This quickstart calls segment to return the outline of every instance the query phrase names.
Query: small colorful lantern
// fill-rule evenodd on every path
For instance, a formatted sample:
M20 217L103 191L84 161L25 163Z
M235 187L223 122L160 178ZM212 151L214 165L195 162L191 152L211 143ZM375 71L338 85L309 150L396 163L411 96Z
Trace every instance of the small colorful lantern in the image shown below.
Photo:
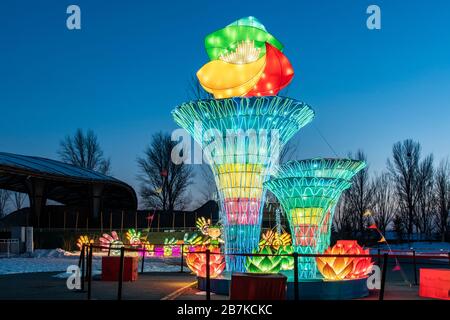
M293 270L294 268L294 258L291 256L282 256L281 259L281 270ZM277 254L283 255L285 254L289 254L289 255L293 254L294 250L292 245L285 245L287 246L282 246L278 249Z
M183 240L183 244L184 244L183 249L183 253L185 256L192 250L190 249L195 247L194 246L203 244L203 237L199 235L196 233L194 233L190 235L187 233L185 233Z
M196 225L201 232L206 236L209 238L203 243L205 244L209 244L214 246L218 246L221 244L219 243L224 243L224 242L220 237L222 233L221 227L217 225L212 225L211 220L203 217L201 217L197 219Z
M154 245L149 242L149 241L146 240L141 243L141 248L144 249L145 249L145 255L148 256L153 256L154 254ZM142 256L144 255L144 250L139 254Z
M176 247L177 241L175 238L171 238L171 239L166 238L164 241L164 250L163 248L164 255L165 257L169 257L174 255L177 251ZM178 248L178 254L179 252L179 246Z
M197 276L202 277L206 277L206 254L204 253L208 248L211 252L210 257L210 277L215 278L219 276L223 271L225 267L225 262L223 254L221 254L220 249L216 247L202 245L194 247L192 251L187 254L186 259L186 263L190 270L194 272Z
M261 250L257 253L262 253L265 246L271 248L271 252L280 255L293 253L292 240L290 234L284 231L281 234L273 230L269 230L262 234L261 240L259 244ZM280 270L289 270L293 269L294 264L293 257L281 256L279 257L280 263ZM257 272L263 272L253 266L251 271L247 269L248 272L253 272L252 270L259 270ZM278 272L276 268L274 272ZM274 261L279 259L273 259ZM263 271L266 272L271 272L269 271Z
M247 257L245 267L247 272L258 273L278 273L281 269L281 262L282 260L280 256L250 256L252 257ZM268 246L263 246L259 251L255 249L254 253L263 254L277 254L277 251Z
M110 254L114 256L116 256L120 255L120 248L123 247L123 243L118 236L117 232L112 230L111 235L104 233L99 239L100 242L103 248L102 251L109 251L110 249Z
M273 230L269 230L262 234L262 238L259 244L260 247L267 246L269 246L276 250L278 250L280 247L290 245L292 242L290 234L286 232L281 233L275 232Z
M139 246L141 243L141 232L134 229L129 229L126 234L126 237L130 245L135 246Z
M316 260L318 269L325 279L333 280L356 279L365 277L370 271L373 263L370 257L317 257ZM339 240L334 246L327 249L323 254L350 255L369 255L369 249L365 250L354 240Z
M77 241L76 245L80 250L81 251L83 244L87 246L87 245L95 243L94 242L94 240L89 238L87 235L81 235Z

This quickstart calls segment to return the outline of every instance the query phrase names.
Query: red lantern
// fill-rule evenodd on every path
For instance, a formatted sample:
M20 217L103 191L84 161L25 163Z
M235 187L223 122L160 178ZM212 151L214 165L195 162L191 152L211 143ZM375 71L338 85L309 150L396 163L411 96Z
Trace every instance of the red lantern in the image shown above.
M370 257L317 257L316 260L318 269L323 276L327 279L333 280L356 279L365 277L370 271L371 267L373 264ZM334 246L327 249L323 254L344 255L369 255L369 249L365 250L354 240L339 240Z
M288 85L294 76L294 72L292 66L286 56L278 49L266 42L266 64L263 73L254 88L245 95L248 96L264 96L277 95L280 90Z
M190 252L186 255L186 262L190 270L194 272L197 276L202 277L206 277L206 254L204 253L208 248L208 246L197 246L191 248ZM225 262L223 254L220 254L220 249L218 248L210 247L210 277L214 278L220 275L223 271L225 267Z

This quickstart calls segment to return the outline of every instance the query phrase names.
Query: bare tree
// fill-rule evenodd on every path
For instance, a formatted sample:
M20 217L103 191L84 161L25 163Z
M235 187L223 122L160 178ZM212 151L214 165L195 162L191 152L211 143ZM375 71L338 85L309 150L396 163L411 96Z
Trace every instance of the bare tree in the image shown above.
M421 235L425 236L425 238L431 238L433 225L435 218L436 209L435 203L434 180L433 155L428 155L419 163L418 178L418 188L417 203L418 207L416 211L415 224Z
M201 178L202 182L201 188L199 189L200 197L199 201L202 202L199 204L202 204L208 201L212 200L217 201L218 199L218 192L216 182L214 178L214 176L210 167L208 164L202 164L200 167Z
M441 239L441 241L445 241L448 228L448 220L450 208L450 167L448 159L446 159L441 161L436 171L435 178L435 185L437 208L436 227Z
M101 147L95 134L92 130L88 130L85 135L81 129L77 129L77 130L73 137L68 136L60 142L60 148L58 152L62 161L73 165L92 170L105 174L109 174L111 169L111 163L109 158L105 160Z
M346 239L354 237L353 233L356 228L355 223L355 219L348 213L348 209L346 205L346 194L344 193L341 197L337 204L335 208L335 212L333 220L333 225L334 229L337 234L339 239Z
M409 139L395 143L392 150L392 161L388 159L387 164L387 168L394 183L399 205L400 215L403 221L397 221L396 226L398 227L405 226L409 241L411 236L414 231L414 220L416 215L416 211L418 199L419 173L419 165L421 153L421 147L419 143Z
M177 143L171 140L171 135L160 132L153 135L150 145L144 150L144 157L138 158L138 164L141 172L138 178L141 182L141 196L147 208L159 208L165 211L171 212L175 209L183 208L186 203L185 193L188 186L192 183L191 179L193 174L191 168L183 162L179 164L175 164L172 160L172 151Z
M27 194L18 192L13 192L12 197L12 199L15 210L19 210L23 207Z
M374 200L372 208L372 217L378 227L382 232L384 234L394 219L397 207L394 190L389 175L386 173L382 173L374 178L373 184L373 188Z
M0 190L0 217L2 217L6 215L8 207L8 204L10 200L11 193L9 190L1 189Z
M357 173L352 180L352 185L345 193L345 205L347 213L355 220L355 228L361 236L365 234L366 221L365 212L371 208L373 203L373 192L369 174L369 166L367 166ZM367 162L367 156L362 150L358 150L355 155L349 154L349 158L353 158L359 160Z

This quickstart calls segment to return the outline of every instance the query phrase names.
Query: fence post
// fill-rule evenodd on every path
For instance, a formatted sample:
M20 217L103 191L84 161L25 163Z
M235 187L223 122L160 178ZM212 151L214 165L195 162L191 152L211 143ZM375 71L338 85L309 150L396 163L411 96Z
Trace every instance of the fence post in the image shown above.
M181 260L180 265L181 269L180 272L183 273L184 271L184 244L181 244L181 248L180 250L181 256Z
M379 247L377 250L378 255L377 256L377 261L378 265L380 265L381 259L381 250Z
M141 273L144 273L144 266L146 253L146 249L144 245L144 249L143 247L144 250L142 254L141 269Z
M206 300L209 301L210 299L210 251L208 248L206 251Z
M91 300L92 282L92 263L93 249L92 244L89 245L88 264L88 300Z
M294 300L298 301L299 299L299 284L298 264L298 253L296 252L293 253L294 265Z
M120 249L120 256L118 282L118 300L121 300L122 298L122 292L123 278L124 260L124 254L125 250L123 246Z
M85 244L83 243L80 251L80 255L78 263L78 267L81 268L82 264L82 261L84 252L84 248Z
M414 275L415 285L419 284L418 283L417 274L417 269L416 256L416 252L417 251L413 250L413 261Z
M381 282L381 286L379 294L379 300L384 300L385 283L386 279L387 267L388 259L388 255L386 252L383 256L383 265Z
M80 257L79 266L81 269L81 291L84 291L85 279L85 269L86 265L85 260L85 244L82 244L82 248L80 253Z

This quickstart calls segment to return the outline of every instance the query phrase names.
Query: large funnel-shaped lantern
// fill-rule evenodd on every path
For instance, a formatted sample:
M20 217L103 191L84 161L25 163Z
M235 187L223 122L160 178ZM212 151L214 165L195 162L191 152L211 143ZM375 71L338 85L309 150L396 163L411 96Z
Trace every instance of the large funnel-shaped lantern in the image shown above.
M213 99L187 103L181 105L173 111L175 121L189 132L198 143L204 147L204 157L208 159L219 192L221 209L220 217L224 225L225 247L226 253L250 253L258 247L261 229L262 205L264 197L263 184L269 177L274 161L276 162L279 151L294 134L313 119L315 113L308 105L288 98L274 96L269 97L238 98L217 100ZM227 271L244 271L245 257L231 256L227 255ZM210 136L214 133L216 135L212 142Z
M313 119L315 112L307 105L293 99L275 96L281 89L288 85L294 74L292 66L282 52L283 46L254 16L237 20L224 28L208 35L204 41L209 60L197 73L198 80L203 88L213 95L215 99L195 101L182 104L173 111L173 116L177 124L186 129L201 146L213 172L219 193L221 209L220 217L224 225L225 247L226 253L250 253L257 248L261 230L262 205L264 196L263 185L271 172L272 167L278 160L279 152L290 138ZM226 255L227 271L244 271L245 257Z
M321 253L328 247L330 240L330 229L336 204L343 191L351 186L351 178L365 166L364 162L347 159L310 159L299 161L291 161L279 167L274 178L269 181L265 185L278 199L286 212L292 233L294 248L299 253L310 254ZM300 274L301 278L315 278L317 269L315 258L300 257L299 262Z

